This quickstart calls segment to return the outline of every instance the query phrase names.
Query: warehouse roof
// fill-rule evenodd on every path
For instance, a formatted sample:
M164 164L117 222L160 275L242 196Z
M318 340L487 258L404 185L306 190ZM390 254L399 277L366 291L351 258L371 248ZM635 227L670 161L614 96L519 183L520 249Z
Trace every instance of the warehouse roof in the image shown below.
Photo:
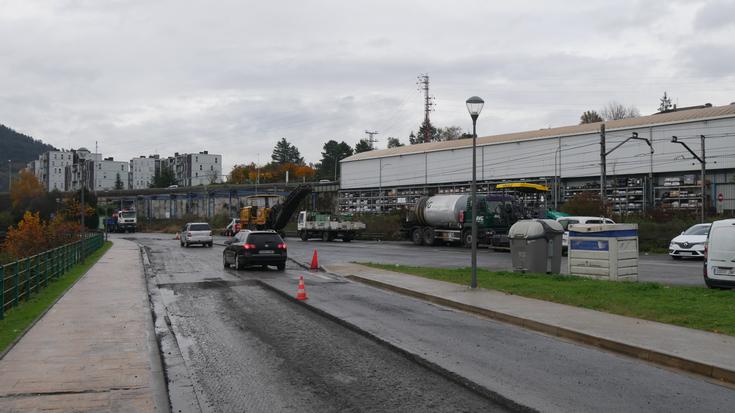
M616 120L604 122L608 131L688 122L700 120L735 117L735 102L729 105L712 107L706 106L690 109L664 112L646 116ZM603 122L592 123L497 135L478 137L477 144L482 145L566 136L594 133L598 132ZM342 161L352 161L402 155L430 152L448 149L471 147L472 143L470 139L424 143L359 153L345 159Z

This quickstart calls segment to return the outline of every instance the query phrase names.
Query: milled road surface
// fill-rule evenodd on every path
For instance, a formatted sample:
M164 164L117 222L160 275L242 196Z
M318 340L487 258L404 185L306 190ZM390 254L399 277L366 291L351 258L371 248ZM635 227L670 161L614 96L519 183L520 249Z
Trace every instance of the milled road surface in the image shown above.
M183 249L171 240L160 241L149 238L137 240L150 248L150 257L168 314L200 404L204 411L240 412L291 411L307 412L380 411L507 411L496 403L436 374L379 344L332 321L320 316L257 284L251 277L283 276L278 272L222 270L221 249L195 248Z
M341 262L370 262L446 268L468 267L470 263L470 251L461 247L439 246L430 247L424 246L416 246L408 242L353 241L349 244L340 241L324 242L317 240L302 241L296 238L287 238L292 257L305 261L311 259L314 249L318 250L321 264ZM705 286L702 276L702 260L690 259L675 261L665 254L654 254L652 255L641 255L639 261L639 281L676 285ZM478 267L493 270L512 270L511 255L507 252L497 252L481 248L478 253ZM561 273L567 273L567 264L566 257L562 257Z
M403 356L262 287L255 280L292 294L302 270L290 265L286 272L222 270L221 247L183 249L168 236L136 234L137 241L148 246L158 288L166 303L170 320L201 406L208 411L488 411L500 409L497 404L418 365ZM735 389L693 376L494 321L488 320L323 274L307 274L309 304L386 342L520 404L544 411L730 411L735 402ZM376 260L371 255L358 260ZM323 251L320 259L329 259Z

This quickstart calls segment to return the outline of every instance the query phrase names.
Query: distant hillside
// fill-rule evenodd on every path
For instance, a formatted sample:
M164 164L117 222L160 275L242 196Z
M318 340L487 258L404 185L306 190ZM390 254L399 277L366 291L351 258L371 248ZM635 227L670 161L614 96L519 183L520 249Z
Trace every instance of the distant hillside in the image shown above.
M1 124L0 125L0 165L0 192L7 192L8 188L8 160L11 160L11 167L14 177L19 170L23 168L29 161L37 159L41 153L51 150L57 150L53 146L46 144L29 136L19 133Z

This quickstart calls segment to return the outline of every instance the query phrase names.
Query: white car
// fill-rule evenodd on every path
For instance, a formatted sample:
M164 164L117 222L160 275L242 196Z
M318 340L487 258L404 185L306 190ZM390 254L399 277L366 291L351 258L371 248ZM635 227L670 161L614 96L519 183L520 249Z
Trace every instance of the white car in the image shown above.
M566 216L564 217L560 217L555 220L560 223L564 230L564 233L562 237L562 249L567 251L568 245L569 233L568 229L569 225L576 224L616 224L613 220L606 218L601 217L583 216Z
M193 244L199 244L203 246L212 247L213 245L213 240L211 228L208 223L187 223L184 227L180 239L180 243L182 247L188 247Z
M715 221L711 226L707 241L705 250L704 273L704 281L709 288L735 288L735 219L727 219L725 220Z
M711 226L711 224L708 223L704 224L698 224L689 228L673 239L671 241L669 247L669 255L674 259L680 259L683 257L704 257L705 246Z

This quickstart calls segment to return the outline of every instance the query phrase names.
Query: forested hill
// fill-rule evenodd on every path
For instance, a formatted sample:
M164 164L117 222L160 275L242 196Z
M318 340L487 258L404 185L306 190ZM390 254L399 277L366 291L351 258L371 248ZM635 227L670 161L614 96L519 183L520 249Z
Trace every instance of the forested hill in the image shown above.
M17 132L1 124L0 125L0 192L6 192L8 189L8 160L11 160L11 167L14 177L19 170L23 168L29 161L37 159L40 154L46 151L57 149L52 146L44 143L29 136Z

